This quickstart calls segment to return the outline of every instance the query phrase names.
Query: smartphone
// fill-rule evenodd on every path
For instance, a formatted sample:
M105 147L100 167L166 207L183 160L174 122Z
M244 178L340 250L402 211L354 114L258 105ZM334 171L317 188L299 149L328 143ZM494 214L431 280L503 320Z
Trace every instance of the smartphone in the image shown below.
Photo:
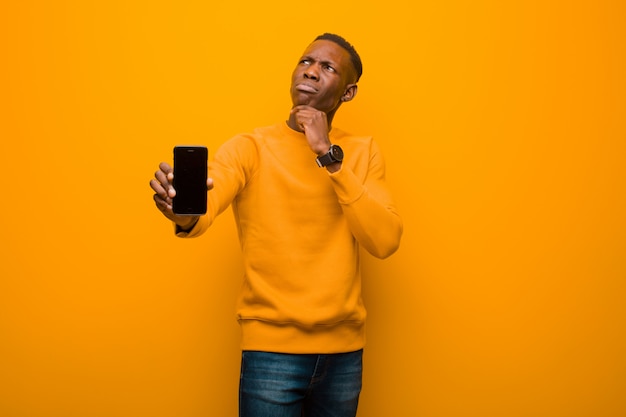
M173 213L180 215L202 215L206 213L207 209L207 175L208 153L207 147L201 146L175 146L173 151L174 157L174 175L173 184L176 194L173 200Z

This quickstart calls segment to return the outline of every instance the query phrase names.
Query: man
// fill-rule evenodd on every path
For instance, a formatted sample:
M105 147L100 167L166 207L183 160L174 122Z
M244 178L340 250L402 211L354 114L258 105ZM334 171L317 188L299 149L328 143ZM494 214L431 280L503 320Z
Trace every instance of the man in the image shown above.
M365 342L364 323L366 314L361 297L360 246L378 258L385 258L397 250L402 232L402 223L386 187L384 162L377 145L370 137L353 136L331 126L334 116L341 105L355 97L362 70L361 60L352 46L338 35L325 34L318 37L308 46L293 72L290 92L293 104L287 122L257 129L249 134L236 136L221 146L209 168L209 199L207 215L200 217L177 216L172 212L173 176L171 166L162 162L151 183L157 208L175 224L177 236L194 237L204 232L218 215L231 205L234 212L244 259L244 283L237 304L237 315L242 331L242 358L240 388L240 416L252 417L307 416L355 416L361 387L362 351Z

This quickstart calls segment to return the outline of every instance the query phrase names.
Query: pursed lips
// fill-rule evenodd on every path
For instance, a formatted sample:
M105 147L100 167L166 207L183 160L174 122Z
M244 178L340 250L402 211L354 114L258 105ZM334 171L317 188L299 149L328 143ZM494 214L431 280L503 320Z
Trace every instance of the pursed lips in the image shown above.
M296 85L296 90L304 92L313 93L317 93L318 90L316 88L309 84L305 83L301 83Z

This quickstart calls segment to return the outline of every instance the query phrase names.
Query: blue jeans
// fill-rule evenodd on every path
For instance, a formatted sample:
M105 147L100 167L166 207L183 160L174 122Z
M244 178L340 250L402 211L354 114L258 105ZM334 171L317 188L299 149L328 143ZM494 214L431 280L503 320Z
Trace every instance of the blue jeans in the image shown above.
M356 352L335 354L283 354L253 351L243 351L242 358L240 384L239 417L355 417L362 383L362 349Z

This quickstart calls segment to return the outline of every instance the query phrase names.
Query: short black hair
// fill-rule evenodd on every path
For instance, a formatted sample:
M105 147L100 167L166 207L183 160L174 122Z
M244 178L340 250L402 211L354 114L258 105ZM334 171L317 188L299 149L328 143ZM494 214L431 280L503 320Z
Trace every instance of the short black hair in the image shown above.
M349 53L351 61L356 72L356 83L360 79L363 70L361 58L353 46L341 36L331 33L324 33L324 34L317 36L314 41L321 40L326 40L331 41L337 44L343 48Z

